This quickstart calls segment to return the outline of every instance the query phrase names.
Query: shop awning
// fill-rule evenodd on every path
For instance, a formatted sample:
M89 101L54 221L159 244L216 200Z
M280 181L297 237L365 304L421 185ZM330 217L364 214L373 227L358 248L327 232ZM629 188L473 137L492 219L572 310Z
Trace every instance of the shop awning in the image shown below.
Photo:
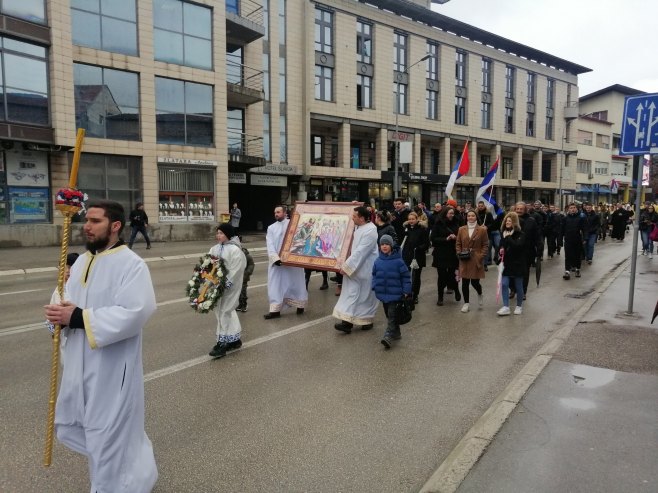
M580 183L577 187L577 192L580 193L588 193L593 191L592 187L588 185L580 185Z

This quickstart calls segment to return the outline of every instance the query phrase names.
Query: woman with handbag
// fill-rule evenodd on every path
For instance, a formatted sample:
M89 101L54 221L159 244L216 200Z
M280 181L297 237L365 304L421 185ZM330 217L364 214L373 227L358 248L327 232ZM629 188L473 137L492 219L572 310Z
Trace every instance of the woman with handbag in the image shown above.
M459 221L455 214L455 209L450 206L445 206L441 211L431 231L430 240L433 247L433 259L432 266L436 268L437 272L438 306L443 306L445 288L453 290L457 302L461 301L461 296L455 275L456 271L460 265L456 253L456 240L458 231L460 227Z
M462 294L465 301L460 312L465 313L469 311L469 285L472 285L478 295L479 307L483 305L482 287L479 280L485 278L484 262L489 243L488 238L488 233L486 227L478 225L477 220L477 213L473 210L468 210L466 217L466 225L461 227L458 232L456 240L456 250L459 261L459 273L462 280Z
M427 228L427 223L419 222L417 212L410 212L405 226L401 248L403 260L412 272L412 284L413 300L414 304L418 304L418 297L421 285L421 274L422 270L426 265L426 253L429 247L429 232Z

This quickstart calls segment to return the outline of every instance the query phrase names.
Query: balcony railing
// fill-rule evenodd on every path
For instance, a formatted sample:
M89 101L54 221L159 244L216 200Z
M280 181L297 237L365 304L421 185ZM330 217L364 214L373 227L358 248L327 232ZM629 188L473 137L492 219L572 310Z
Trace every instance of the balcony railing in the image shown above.
M263 138L259 136L250 135L237 131L228 129L227 133L228 141L228 150L229 156L252 158L258 158L263 159L264 155L263 144Z
M227 82L238 86L260 92L263 91L263 71L248 66L240 63L230 58L227 59Z
M226 11L247 19L259 25L263 25L264 13L262 5L252 0L226 0Z

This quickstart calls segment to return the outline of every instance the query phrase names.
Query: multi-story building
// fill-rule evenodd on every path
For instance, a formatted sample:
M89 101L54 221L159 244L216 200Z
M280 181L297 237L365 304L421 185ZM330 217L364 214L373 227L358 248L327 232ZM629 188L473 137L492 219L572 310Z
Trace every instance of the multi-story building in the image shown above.
M633 179L632 156L623 156L619 153L625 97L641 94L644 92L623 85L615 84L579 98L580 112L584 116L578 119L578 170L585 169L587 162L591 164L589 175L593 178L586 181L584 173L578 173L578 197L584 200L610 202L621 200L628 203ZM605 182L609 185L612 179L619 183L618 194L611 194ZM605 170L604 160L608 165L608 177L596 172ZM593 157L592 150L598 157L600 164L596 164L597 157ZM598 190L592 184L602 183ZM581 135L581 124L585 124Z
M431 11L429 0L333 0L320 3L309 0L196 0L27 0L0 3L4 105L0 134L3 150L0 208L0 241L10 244L55 243L58 219L52 210L52 193L66 185L77 126L87 130L78 184L90 197L118 199L130 210L138 200L145 203L157 239L207 237L211 226L234 200L240 203L246 228L260 228L270 222L274 203L301 200L365 200L383 208L392 201L395 188L408 200L441 201L450 171L468 140L472 168L456 187L457 200L472 199L483 176L499 156L501 170L494 190L501 205L522 199L554 202L559 191L575 192L576 141L570 122L577 117L577 76L589 69ZM401 182L396 188L392 177L397 163Z

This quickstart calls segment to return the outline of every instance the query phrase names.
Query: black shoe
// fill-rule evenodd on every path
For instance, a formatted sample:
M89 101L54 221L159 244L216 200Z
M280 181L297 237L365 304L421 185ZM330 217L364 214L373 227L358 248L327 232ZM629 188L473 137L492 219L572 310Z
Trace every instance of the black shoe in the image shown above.
M488 266L486 265L484 265L484 271L487 272L488 272Z
M333 282L337 282L338 281L338 277L334 275L329 278L329 280Z
M150 249L151 249L151 245L148 245L146 248L147 250Z
M454 291L455 299L457 302L461 301L461 295L458 289L457 289Z
M549 260L550 259L553 259L553 255L551 254L552 255L548 255Z
M220 358L226 356L227 346L226 344L222 342L218 342L209 353L209 357L210 356L214 358Z
M588 265L592 265L592 260L587 260Z
M392 346L392 339L389 335L385 335L381 340L380 342L387 350L391 348Z
M565 280L569 280L571 276L570 273L570 271L566 270L563 276L564 281Z
M438 306L443 306L444 302L443 303L443 299L439 299L436 304Z
M242 342L239 338L238 340L231 342L226 345L226 351L229 351L238 349L242 347Z
M236 311L242 312L246 312L247 310L247 309L246 305L241 304L240 303L236 309Z
M320 288L320 290L327 290L328 288L329 287L327 282L323 282L323 283Z
M296 314L299 315L305 314L304 313L304 308L297 308L296 310Z
M580 278L581 276L580 269L576 269L575 276L575 277Z
M264 319L269 320L269 319L278 318L280 317L280 312L269 312L269 313L264 315Z
M373 328L373 324L371 323L372 324L368 324L361 326L361 330L365 331L370 330Z
M336 323L334 326L336 330L341 331L347 334L350 334L352 330L353 324L348 322L343 321L343 322Z
M419 301L418 297L414 297L413 302L413 304L418 304Z

